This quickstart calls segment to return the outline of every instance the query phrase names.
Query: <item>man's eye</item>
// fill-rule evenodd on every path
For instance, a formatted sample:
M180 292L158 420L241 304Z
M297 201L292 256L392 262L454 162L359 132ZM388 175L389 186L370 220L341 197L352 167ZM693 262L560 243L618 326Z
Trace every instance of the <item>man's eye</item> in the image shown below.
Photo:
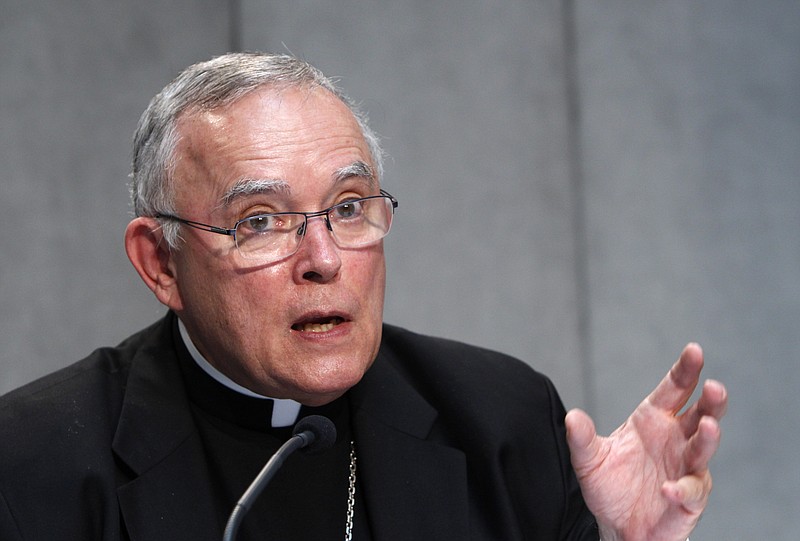
M346 202L337 206L335 210L336 214L335 217L341 219L350 219L359 216L362 211L362 201L353 201L351 202Z
M250 231L257 233L262 233L270 230L274 228L276 224L276 220L275 217L267 215L259 215L246 219L243 223Z

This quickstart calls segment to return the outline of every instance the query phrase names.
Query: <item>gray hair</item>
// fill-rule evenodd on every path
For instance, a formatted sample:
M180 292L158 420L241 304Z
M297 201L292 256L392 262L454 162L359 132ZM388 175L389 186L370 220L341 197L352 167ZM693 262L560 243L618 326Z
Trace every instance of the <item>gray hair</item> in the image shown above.
M141 117L135 133L131 177L131 194L135 215L140 216L154 216L174 213L174 192L172 188L172 173L176 148L179 137L177 126L179 118L186 112L209 110L224 107L267 85L280 89L289 88L322 88L331 92L343 102L354 115L369 149L377 177L383 178L383 154L378 137L368 126L367 116L338 88L334 82L309 63L291 56L248 52L227 54L190 66L153 98ZM177 245L179 224L165 220L162 224L165 239L171 248Z

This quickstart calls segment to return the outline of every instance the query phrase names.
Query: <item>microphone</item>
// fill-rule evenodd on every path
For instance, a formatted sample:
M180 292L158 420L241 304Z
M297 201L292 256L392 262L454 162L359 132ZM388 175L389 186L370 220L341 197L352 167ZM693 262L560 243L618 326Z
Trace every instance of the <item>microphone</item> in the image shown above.
M305 448L306 452L314 453L322 451L332 447L336 440L336 429L332 421L326 417L317 415L311 415L301 419L294 428L292 437L283 444L273 455L240 498L230 515L223 536L223 541L233 541L238 531L239 526L245 514L282 465L286 458L297 450Z

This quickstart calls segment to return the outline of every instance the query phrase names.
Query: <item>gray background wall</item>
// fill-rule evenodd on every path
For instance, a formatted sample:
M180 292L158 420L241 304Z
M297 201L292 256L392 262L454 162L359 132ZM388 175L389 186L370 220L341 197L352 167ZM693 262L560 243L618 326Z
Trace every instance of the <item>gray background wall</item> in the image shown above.
M795 1L679 0L634 2L573 0L433 1L395 0L382 6L353 0L276 2L191 0L72 0L0 0L0 393L127 336L163 313L125 259L121 239L129 214L126 189L131 133L149 98L187 64L232 49L288 50L315 63L364 103L391 156L384 185L401 200L395 229L387 240L390 279L386 319L418 330L489 346L521 357L554 378L568 406L587 407L605 433L618 424L665 372L685 342L698 339L707 349L707 375L727 382L732 398L721 450L714 462L715 490L711 504L693 539L795 539L800 528L800 487L796 453L800 439L797 356L800 349L800 60L800 5Z

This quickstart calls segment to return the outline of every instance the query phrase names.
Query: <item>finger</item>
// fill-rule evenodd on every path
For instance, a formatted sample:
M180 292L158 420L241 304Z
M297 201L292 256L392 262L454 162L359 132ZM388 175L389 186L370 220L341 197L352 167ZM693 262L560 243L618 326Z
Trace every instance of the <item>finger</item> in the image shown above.
M700 514L706 506L713 485L710 473L706 470L700 474L694 475L687 475L675 481L667 481L662 486L661 492L667 499L676 505L680 505L690 512L696 514Z
M714 417L718 420L722 419L727 410L728 400L728 394L725 385L718 381L714 380L708 380L704 383L703 392L699 401L699 408L702 415Z
M715 417L705 416L699 422L697 431L690 439L684 454L684 465L686 473L694 473L706 470L711 459L719 447L721 436L721 432L718 421Z
M698 423L703 416L709 416L720 420L726 412L728 401L727 390L723 384L714 380L709 380L704 383L702 393L697 403L690 408L681 416L680 425L684 434L688 439L697 429Z
M698 382L703 363L703 351L697 343L690 343L683 350L678 360L671 368L669 372L649 396L648 400L657 408L676 413L686 404Z
M570 450L573 467L579 475L587 469L591 469L593 464L596 462L600 447L599 441L594 424L590 416L580 409L573 409L566 414L565 423L567 431L567 440Z

